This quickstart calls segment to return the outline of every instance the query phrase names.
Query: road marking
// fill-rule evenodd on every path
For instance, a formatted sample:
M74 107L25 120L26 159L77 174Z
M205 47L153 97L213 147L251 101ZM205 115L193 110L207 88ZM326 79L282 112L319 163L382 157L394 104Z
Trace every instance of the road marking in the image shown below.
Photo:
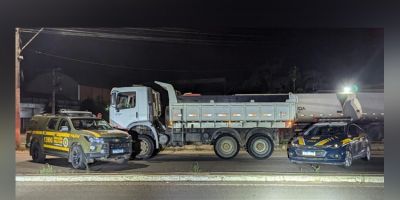
M305 174L281 174L259 175L217 174L200 173L198 174L178 174L174 175L168 174L105 174L100 175L96 174L90 175L60 175L56 176L30 175L16 175L16 182L58 182L62 181L69 182L93 182L114 181L119 182L128 181L139 182L143 181L151 182L155 182L159 181L164 182L188 181L203 182L302 182L335 183L384 183L384 175L323 175L319 174L315 175Z

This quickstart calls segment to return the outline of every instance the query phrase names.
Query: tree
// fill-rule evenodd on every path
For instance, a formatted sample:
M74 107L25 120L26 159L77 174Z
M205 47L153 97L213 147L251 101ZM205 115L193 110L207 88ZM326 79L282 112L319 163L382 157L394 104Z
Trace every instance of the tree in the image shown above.
M97 97L96 100L91 99L93 98L88 98L82 101L80 107L80 109L84 111L86 110L91 112L96 115L98 114L96 113L101 113L103 118L104 119L108 121L108 116L109 118L108 112L106 109L107 105L102 101L100 97Z

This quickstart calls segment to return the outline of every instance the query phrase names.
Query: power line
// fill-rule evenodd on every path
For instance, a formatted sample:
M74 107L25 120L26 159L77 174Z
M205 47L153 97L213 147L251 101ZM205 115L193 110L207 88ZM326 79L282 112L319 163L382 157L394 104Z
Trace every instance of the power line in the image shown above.
M181 37L184 35L172 37L158 36L153 36L147 33L140 35L136 33L132 34L126 34L116 33L112 33L93 31L86 31L89 29L76 29L50 28L46 28L42 33L63 35L72 36L86 37L105 38L127 40L150 41L156 42L179 43L187 44L208 45L230 46L245 45L256 45L265 44L265 41L253 40L240 40L212 39L212 40L199 37L200 38L187 38ZM23 29L22 32L31 33L35 33L38 31L35 29ZM272 44L270 41L268 44Z
M188 73L199 72L209 72L238 71L242 71L246 69L230 69L210 70L189 70L169 69L158 69L150 68L136 67L124 65L118 65L102 63L94 61L91 61L74 58L58 55L52 54L50 53L37 50L32 50L28 50L31 51L37 54L60 59L65 60L83 63L88 64L101 66L110 68L121 69L130 70L151 71L172 72Z

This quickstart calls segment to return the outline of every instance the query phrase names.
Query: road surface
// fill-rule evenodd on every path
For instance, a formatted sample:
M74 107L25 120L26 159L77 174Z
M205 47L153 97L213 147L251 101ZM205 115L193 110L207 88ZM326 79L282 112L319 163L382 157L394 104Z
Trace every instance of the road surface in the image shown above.
M326 200L333 199L361 199L365 200L374 199L383 199L384 193L384 189L383 184L340 184L290 183L229 183L175 182L147 182L143 183L127 182L98 182L90 183L86 182L74 183L69 182L61 183L16 182L16 197L20 200L51 200L55 199L60 200L69 199L89 200L93 199L100 200L141 199L139 200L164 199L227 199L231 200L238 199L310 199Z
M201 152L188 152L162 152L155 157L149 160L131 160L128 164L120 165L114 162L100 162L90 165L90 172L95 173L127 173L150 172L162 173L175 172L192 172L197 165L201 172L284 172L293 172L297 173L302 172L315 172L311 166L306 164L302 165L290 163L287 158L285 152L276 152L269 159L263 160L256 160L251 157L245 152L240 152L238 156L230 160L223 160L218 158L214 153L209 151ZM371 161L357 160L353 162L353 166L349 168L345 168L338 166L321 165L319 173L361 173L384 174L384 159L383 155L373 156ZM24 174L38 174L40 170L44 168L45 164L33 163L27 151L16 151L16 173L21 175ZM70 173L87 173L87 170L77 170L73 169L67 159L47 156L46 163L51 164L57 174Z

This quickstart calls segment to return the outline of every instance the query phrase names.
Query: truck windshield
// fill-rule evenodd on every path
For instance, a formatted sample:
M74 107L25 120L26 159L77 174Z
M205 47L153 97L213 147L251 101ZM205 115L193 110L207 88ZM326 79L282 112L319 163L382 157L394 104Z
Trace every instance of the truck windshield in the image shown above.
M327 136L344 135L345 133L345 126L337 126L325 125L323 126L315 126L305 133L306 136Z
M110 130L114 129L104 120L98 119L71 119L72 123L75 129L80 130L84 129L89 130Z

